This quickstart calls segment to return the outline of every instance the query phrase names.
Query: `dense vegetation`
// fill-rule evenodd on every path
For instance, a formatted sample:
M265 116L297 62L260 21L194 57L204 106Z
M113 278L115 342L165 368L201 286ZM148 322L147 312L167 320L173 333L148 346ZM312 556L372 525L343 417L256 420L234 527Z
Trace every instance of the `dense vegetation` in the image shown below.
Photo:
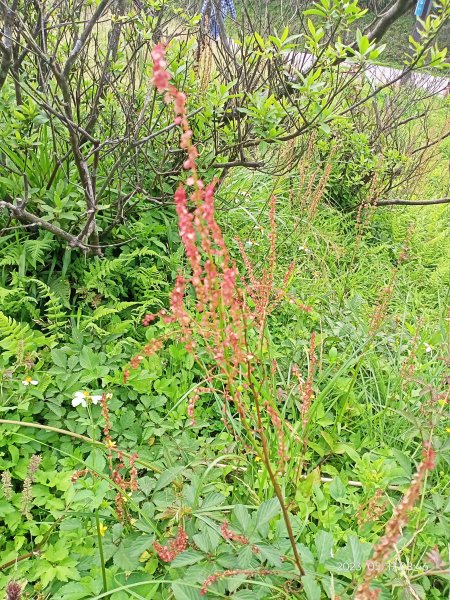
M449 548L450 538L450 245L448 97L415 86L374 86L363 77L367 64L383 59L380 46L354 24L367 18L357 4L323 0L304 13L305 32L298 38L288 30L258 32L250 13L230 24L238 51L207 38L194 9L155 2L132 5L120 0L91 6L16 4L3 14L3 27L17 10L3 45L0 72L0 459L0 588L8 598L197 600L201 597L247 599L446 599L450 593ZM444 51L435 44L450 13L450 3L442 0L403 59L407 70L447 68ZM307 72L289 68L287 56L305 50L317 58ZM397 206L398 198L428 206Z

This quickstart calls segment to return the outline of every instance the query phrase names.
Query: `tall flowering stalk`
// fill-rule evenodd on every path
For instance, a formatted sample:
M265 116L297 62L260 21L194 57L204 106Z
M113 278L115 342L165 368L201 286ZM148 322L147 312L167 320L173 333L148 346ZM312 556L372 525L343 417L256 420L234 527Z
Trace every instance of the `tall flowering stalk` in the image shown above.
M185 183L180 183L174 195L180 235L189 267L189 275L179 274L170 297L170 310L144 316L143 324L148 325L156 318L161 318L166 324L175 324L177 335L206 371L205 383L201 392L219 392L223 402L224 423L235 415L241 425L241 433L245 433L246 442L264 464L281 506L297 569L304 574L282 491L277 474L283 471L286 460L285 423L278 410L268 374L269 369L262 358L267 316L280 302L294 266L289 267L280 290L274 287L276 257L275 198L272 199L270 214L271 230L268 267L258 281L249 265L249 283L240 278L236 264L230 255L220 228L215 218L214 194L215 182L205 184L199 176L196 164L198 151L193 142L193 133L186 116L186 96L171 84L163 45L159 44L152 50L154 68L153 83L157 89L165 94L165 101L174 106L175 122L181 129L180 146L186 153L184 168L188 174ZM195 403L200 393L200 388L188 403L188 416L193 420L195 416ZM136 368L144 358L141 353L130 361L130 368ZM195 311L190 311L191 302L186 302L187 292L195 297ZM237 432L237 439L243 441L242 435ZM250 264L244 252L244 262Z
M32 485L35 479L36 473L38 471L41 460L41 456L36 454L32 456L28 465L27 474L24 480L23 485L21 497L21 512L27 519L31 519L32 517L30 510L30 507L32 499Z
M139 456L135 453L128 455L129 466L127 479L123 451L117 448L111 436L111 425L108 402L112 397L112 393L104 393L100 396L98 396L104 421L103 432L103 441L106 447L106 452L111 480L115 485L117 491L115 499L115 504L117 516L120 521L125 521L125 502L130 494L138 490L138 474L136 463ZM88 474L97 477L96 471L87 468L76 471L73 475L71 479L74 484L82 477Z
M274 575L278 572L270 569L262 568L258 570L244 569L225 570L225 571L215 573L211 575L204 581L202 586L200 590L200 595L206 595L210 586L218 581L227 577L231 577L239 575L245 575L247 578L268 575Z
M421 489L428 472L434 468L435 464L435 453L429 444L424 449L423 454L423 458L410 485L403 498L395 509L385 528L385 532L383 536L374 547L373 555L370 563L380 566L380 571L392 552L395 545L401 537L402 530L407 524L409 520L409 514L419 497ZM376 589L370 589L371 582L377 575L378 569L366 570L363 582L358 588L355 596L355 600L375 600L378 598L380 591Z

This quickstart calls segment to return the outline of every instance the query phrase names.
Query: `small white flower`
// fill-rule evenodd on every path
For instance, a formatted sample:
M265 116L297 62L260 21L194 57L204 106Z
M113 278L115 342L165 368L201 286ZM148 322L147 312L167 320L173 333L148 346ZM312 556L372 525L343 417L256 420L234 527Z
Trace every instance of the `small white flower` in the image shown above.
M38 385L38 381L36 380L34 380L30 377L26 377L23 381L22 379L22 383L24 386L33 385Z
M83 407L87 407L88 403L97 404L101 401L103 395L93 395L89 393L91 392L85 391L77 391L74 395L72 402L72 406L76 407L80 405Z
M77 393L76 391L72 400L72 406L75 407L80 405L84 407L87 407L87 401L90 397L89 393L85 391L78 391Z
M428 353L432 352L432 348L429 344L425 342L424 344L426 353Z

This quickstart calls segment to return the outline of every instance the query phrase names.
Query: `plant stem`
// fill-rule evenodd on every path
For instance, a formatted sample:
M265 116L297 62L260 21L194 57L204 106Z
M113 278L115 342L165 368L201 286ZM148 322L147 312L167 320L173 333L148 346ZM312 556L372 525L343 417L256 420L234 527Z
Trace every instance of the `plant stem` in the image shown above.
M39 549L35 549L34 551L26 553L7 562L1 565L0 566L0 571L1 571L10 567L23 560L25 560L32 557L36 557L40 555L40 551Z
M95 509L95 514L97 534L98 543L100 560L102 572L103 588L103 592L107 592L107 582L105 564L104 556L102 538L101 540L100 521L98 511L98 509Z
M69 436L103 448L106 447L104 443L100 441L96 441L86 436L62 429L32 422L25 422L16 420L0 419L0 424L14 425L41 429ZM152 470L154 473L162 473L164 469L138 458L134 462ZM123 451L122 453L124 457L130 458L130 454Z
M264 459L264 463L276 495L279 501L291 546L293 551L295 562L301 575L305 575L305 572L303 568L296 544L295 536L294 536L290 519L289 513L287 509L282 490L271 464L267 441L262 422L259 398L252 381L250 368L248 364L248 381L254 395L255 405L257 413L258 430L260 435Z

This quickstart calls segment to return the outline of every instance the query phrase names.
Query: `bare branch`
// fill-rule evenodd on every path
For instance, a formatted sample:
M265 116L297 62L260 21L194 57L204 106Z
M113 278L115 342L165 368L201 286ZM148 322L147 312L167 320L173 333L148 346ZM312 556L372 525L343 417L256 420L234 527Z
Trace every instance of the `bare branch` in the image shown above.
M377 18L364 30L364 34L368 37L371 42L375 40L380 41L385 34L394 22L398 19L415 5L415 0L397 0L391 7L378 18Z
M397 205L414 206L421 206L436 205L450 203L450 197L440 199L428 200L409 201L405 200L397 199L378 201L373 204L377 207Z
M64 66L62 73L65 79L69 74L72 67L78 57L92 30L111 0L101 0L98 6L85 28L81 36L77 40Z
M0 49L2 54L2 59L0 65L0 89L1 89L7 77L12 61L13 57L12 36L18 3L18 0L13 0L10 8L6 3L7 0L4 0L3 5L3 21L4 23L3 38Z
M35 225L50 232L54 235L68 242L69 246L78 248L84 251L88 251L88 246L74 236L51 223L33 214L21 207L13 204L11 202L3 200L4 201L0 201L0 209L7 209L11 215L20 222L29 225Z
M211 166L215 168L229 168L241 166L242 167L250 168L254 169L255 168L259 168L264 166L264 162L256 162L241 160L234 161L223 163L213 163Z

